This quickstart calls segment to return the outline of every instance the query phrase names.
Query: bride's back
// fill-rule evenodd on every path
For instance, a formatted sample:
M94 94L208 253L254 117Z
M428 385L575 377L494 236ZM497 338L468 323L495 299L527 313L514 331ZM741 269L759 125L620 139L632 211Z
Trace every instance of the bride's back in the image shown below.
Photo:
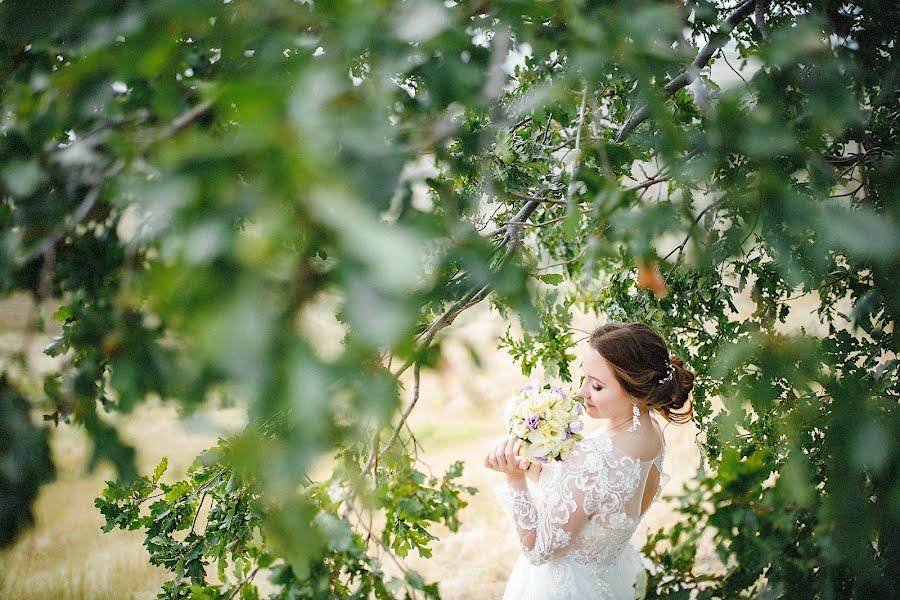
M618 432L609 435L615 448L623 455L637 459L641 462L640 482L633 496L626 502L625 511L627 516L634 518L642 516L657 497L668 478L663 471L665 440L661 427L655 418L651 417L652 431L646 431L647 427L642 427L633 432L625 431Z

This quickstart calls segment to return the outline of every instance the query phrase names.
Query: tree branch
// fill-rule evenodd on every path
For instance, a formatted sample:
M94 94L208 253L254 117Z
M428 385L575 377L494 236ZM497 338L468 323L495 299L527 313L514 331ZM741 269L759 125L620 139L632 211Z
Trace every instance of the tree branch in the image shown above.
M829 163L835 166L846 166L867 165L878 161L887 155L893 154L878 147L870 149L863 153L852 154L840 156L832 155L824 155L823 158Z
M758 30L759 30L761 36L764 41L768 41L768 28L765 19L765 11L771 0L762 0L758 2L757 1L754 13L754 21Z
M396 427L381 453L382 454L388 450L396 440L400 432L416 404L419 398L420 382L420 363L416 362L414 369L414 387L412 400L401 416L400 421ZM370 456L370 461L372 460Z
M450 325L460 313L481 301L490 293L490 284L479 287L474 287L436 319L418 336L421 340L419 347L420 351L426 349L431 343L438 331ZM498 243L495 249L499 250L506 245L507 249L494 266L495 268L504 262L520 244L520 234L522 226L517 224L509 224L505 229L504 236ZM526 221L539 205L541 201L528 201L511 220L517 223ZM415 362L416 358L410 358L393 374L397 378Z
M559 199L537 196L528 195L513 191L504 192L509 196L517 199L524 200L538 204L543 203L561 205L567 205L566 199ZM627 192L638 191L666 181L670 180L672 176L657 176L632 186L623 189ZM504 229L505 225L487 235L490 237L497 234ZM521 219L515 217L506 224L521 221Z
M213 105L209 100L201 103L186 111L174 119L159 135L154 138L153 143L155 143L173 136L197 119L210 111Z
M99 177L95 184L91 187L75 211L46 238L30 251L17 261L19 266L24 266L39 256L44 255L88 215L99 198L103 182L107 179L116 175L123 170L125 165L123 161L119 161L108 171Z
M755 6L755 0L747 0L732 11L720 25L707 43L700 51L689 67L664 86L664 90L667 96L671 96L678 90L692 83L699 73L705 66L719 48L723 46L728 39L728 35L743 18L750 14ZM629 119L616 135L613 140L614 143L620 143L625 140L636 127L649 117L649 107L644 105L633 112Z
M19 267L27 264L39 256L43 255L86 217L99 199L103 182L119 174L126 165L124 161L118 160L106 173L101 173L93 183L82 201L72 214L47 237L18 261ZM161 133L141 147L141 152L145 152L155 144L176 134L212 108L212 102L203 102L176 117Z

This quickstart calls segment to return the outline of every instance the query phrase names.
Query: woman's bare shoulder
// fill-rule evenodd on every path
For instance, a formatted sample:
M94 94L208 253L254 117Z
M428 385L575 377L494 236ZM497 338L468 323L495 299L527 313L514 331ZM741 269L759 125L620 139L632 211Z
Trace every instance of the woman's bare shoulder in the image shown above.
M651 419L653 424L649 428L644 426L633 432L618 432L611 438L614 448L627 455L643 461L652 461L661 453L664 443L663 432L657 423Z

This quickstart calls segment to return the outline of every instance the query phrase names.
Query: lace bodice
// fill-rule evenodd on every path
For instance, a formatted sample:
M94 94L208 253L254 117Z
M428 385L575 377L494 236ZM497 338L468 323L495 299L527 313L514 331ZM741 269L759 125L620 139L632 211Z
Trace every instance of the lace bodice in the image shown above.
M523 553L530 564L539 565L565 557L589 567L591 571L599 575L631 538L642 516L641 505L648 506L658 498L669 477L663 467L665 440L656 458L644 460L629 455L615 446L612 438L601 430L578 442L565 462L554 461L544 466L534 491L540 496L540 504L535 504L525 479L494 488L504 512L512 517ZM654 469L658 469L658 483L649 501L645 502L645 488L652 475L651 485L657 481Z

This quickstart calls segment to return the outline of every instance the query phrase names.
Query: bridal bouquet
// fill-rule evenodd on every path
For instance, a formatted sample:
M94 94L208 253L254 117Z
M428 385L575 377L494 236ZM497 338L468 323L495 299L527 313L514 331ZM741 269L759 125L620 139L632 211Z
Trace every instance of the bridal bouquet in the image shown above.
M577 441L583 439L579 433L583 428L583 423L577 418L584 412L581 404L558 387L554 385L539 386L538 381L532 380L508 400L506 416L507 432L525 442L519 454L524 458L545 463L551 460L565 460Z

